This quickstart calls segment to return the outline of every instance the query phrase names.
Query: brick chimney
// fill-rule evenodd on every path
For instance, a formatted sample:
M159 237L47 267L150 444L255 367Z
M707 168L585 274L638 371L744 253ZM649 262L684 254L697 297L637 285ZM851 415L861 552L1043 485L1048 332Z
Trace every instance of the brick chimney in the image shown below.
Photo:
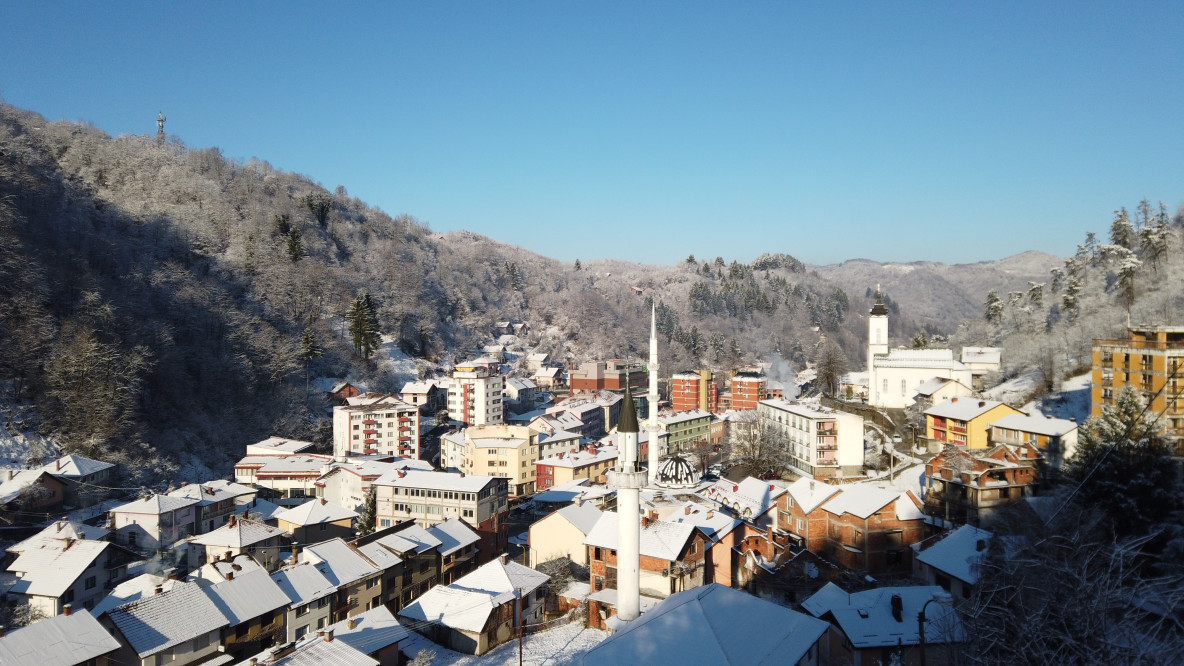
M156 585L154 589L154 594L157 595L162 593L163 591L163 586L161 585Z
M349 618L347 624L348 628L352 630L356 628L357 622L356 618Z
M226 580L233 580L234 578L234 571L228 571L226 574Z
M684 507L684 515L690 515L691 513L691 507L692 506L688 505Z
M62 611L63 615L68 616L72 615L72 604L64 604Z
M500 562L503 566L507 564L507 555L503 553L503 554L499 555L499 560Z
M324 640L326 642L332 642L334 639L334 629L329 629L325 631Z
M644 528L648 527L649 519L648 515L644 515L646 516L642 516L642 520L641 524L642 528Z

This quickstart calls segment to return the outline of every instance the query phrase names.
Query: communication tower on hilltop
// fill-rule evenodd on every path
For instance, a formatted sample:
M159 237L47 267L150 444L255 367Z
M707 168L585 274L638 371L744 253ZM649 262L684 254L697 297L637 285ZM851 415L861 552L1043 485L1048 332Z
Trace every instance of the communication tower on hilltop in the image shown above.
M166 118L161 110L158 114L157 122L158 128L156 135L157 140L163 140L165 136L164 125Z

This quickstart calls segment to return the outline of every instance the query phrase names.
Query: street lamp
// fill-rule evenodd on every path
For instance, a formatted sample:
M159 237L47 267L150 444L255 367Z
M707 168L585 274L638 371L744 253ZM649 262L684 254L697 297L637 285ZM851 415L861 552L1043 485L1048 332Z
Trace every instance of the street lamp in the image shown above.
M925 611L929 604L936 601L940 605L948 608L952 606L953 602L952 596L949 593L944 592L934 595L934 596L925 602L918 614L920 661L921 666L926 666L926 650L925 627L926 618Z

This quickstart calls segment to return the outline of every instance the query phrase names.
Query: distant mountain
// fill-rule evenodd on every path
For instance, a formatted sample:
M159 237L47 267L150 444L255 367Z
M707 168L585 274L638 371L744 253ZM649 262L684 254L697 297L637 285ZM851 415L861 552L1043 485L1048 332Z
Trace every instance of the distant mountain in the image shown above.
M982 317L986 293L993 288L1002 294L1012 291L1026 291L1030 282L1045 283L1049 282L1049 271L1063 262L1062 258L1038 251L1027 251L1001 260L953 265L924 261L905 263L881 263L865 259L850 260L837 264L809 267L826 280L836 283L849 293L861 292L880 283L885 294L900 305L902 311L919 324L946 333L952 332L962 321Z

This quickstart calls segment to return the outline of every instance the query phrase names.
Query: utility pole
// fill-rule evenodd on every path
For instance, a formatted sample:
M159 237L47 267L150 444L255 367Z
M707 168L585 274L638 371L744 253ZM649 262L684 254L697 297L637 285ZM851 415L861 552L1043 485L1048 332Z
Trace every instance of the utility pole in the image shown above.
M522 594L521 588L516 588L516 602L515 607L518 619L519 666L522 666L523 662L523 631Z

